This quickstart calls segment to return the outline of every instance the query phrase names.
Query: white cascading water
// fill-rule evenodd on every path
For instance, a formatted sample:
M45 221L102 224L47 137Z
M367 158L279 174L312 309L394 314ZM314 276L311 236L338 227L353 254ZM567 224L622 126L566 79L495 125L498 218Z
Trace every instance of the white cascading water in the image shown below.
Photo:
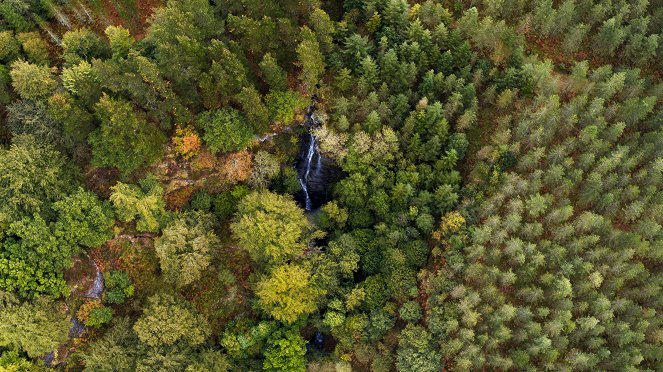
M300 184L305 195L305 210L310 211L312 207L311 199L310 198L307 185L308 177L310 173L313 156L315 152L315 148L316 144L315 137L311 134L309 134L309 146L308 151L306 157L306 162L305 171L303 177L300 177ZM317 157L320 158L320 156Z
M99 299L102 295L104 287L104 282L103 275L96 263L95 262L96 273L94 282L90 289L86 292L85 297L91 298L95 298Z

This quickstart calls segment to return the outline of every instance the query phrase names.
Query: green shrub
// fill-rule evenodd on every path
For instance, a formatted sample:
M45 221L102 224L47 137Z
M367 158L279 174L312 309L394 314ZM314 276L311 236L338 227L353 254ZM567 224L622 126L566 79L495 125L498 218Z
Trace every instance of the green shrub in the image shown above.
M104 302L111 304L120 304L125 302L126 300L134 295L134 287L127 273L119 270L115 270L104 273L104 281L105 287Z
M222 109L220 110L204 112L198 116L197 125L205 130L203 138L208 147L213 153L238 151L244 149L254 137L254 134L251 127L244 116L239 111L232 109Z
M236 206L240 199L249 193L248 187L241 185L237 185L230 191L223 192L215 196L213 202L213 211L216 216L220 219L224 219L228 218L234 214L236 210Z
M85 323L86 326L98 328L107 323L110 322L113 316L113 310L108 307L102 307L96 308L91 310L88 317L87 321Z
M200 190L195 193L190 202L191 209L195 210L206 211L210 211L212 207L213 200L214 200L212 196L205 190Z
M18 57L20 51L20 47L12 32L10 31L0 31L0 62L9 63Z
M286 167L280 174L276 179L274 183L274 190L279 193L286 194L294 194L302 189L299 180L299 175L296 170L292 167Z
M296 110L306 107L308 101L303 97L297 93L290 91L284 92L271 92L265 97L265 101L270 114L270 120L273 122L285 125L290 124L294 119Z
M402 319L408 322L414 323L420 320L422 315L421 306L415 301L408 301L402 305L399 311L399 314Z

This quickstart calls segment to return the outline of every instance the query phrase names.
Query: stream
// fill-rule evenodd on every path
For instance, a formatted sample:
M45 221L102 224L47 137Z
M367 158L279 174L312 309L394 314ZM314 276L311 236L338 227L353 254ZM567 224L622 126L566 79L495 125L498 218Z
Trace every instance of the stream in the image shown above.
M309 134L308 143L309 141L308 149L305 157L304 164L304 174L299 178L299 182L302 188L302 192L304 193L304 205L306 211L311 211L312 207L312 202L308 188L308 183L310 179L310 174L312 167L312 159L315 154L318 160L316 164L320 163L321 155L317 149L315 137L311 134ZM315 171L317 173L320 169L318 164Z
M76 338L80 338L83 334L85 330L85 325L77 319L75 315L73 315L70 320L71 324L68 335L70 340L59 346L56 353L55 351L49 353L42 357L42 359L47 367L52 367L64 363L69 353L71 346L71 341ZM81 296L84 298L88 298L101 299L104 288L103 274L95 262L95 278L90 288Z
M341 177L341 171L339 167L333 160L322 155L320 151L319 144L315 136L313 135L312 130L322 125L315 115L315 106L312 105L307 108L306 119L304 125L309 131L300 137L300 150L296 159L295 166L299 176L299 183L302 190L295 195L295 199L300 203L307 213L313 213L324 204L332 199L331 186ZM322 350L325 343L325 336L321 331L316 331L313 335L307 342L307 350L315 349Z
M96 274L95 279L92 285L86 293L84 297L90 298L101 299L101 297L104 287L103 273L99 269L99 268L95 262Z

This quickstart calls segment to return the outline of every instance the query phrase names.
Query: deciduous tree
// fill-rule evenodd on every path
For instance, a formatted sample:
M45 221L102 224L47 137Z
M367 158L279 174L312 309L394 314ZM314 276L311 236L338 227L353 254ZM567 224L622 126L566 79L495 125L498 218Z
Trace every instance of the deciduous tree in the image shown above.
M100 58L105 57L108 53L108 47L101 38L99 35L88 29L83 28L78 30L67 31L62 38L63 59L70 65L77 64L83 61L90 61L94 58Z
M409 324L403 330L400 335L396 366L399 371L423 371L432 372L442 370L442 356L435 347L435 343L430 334L420 326Z
M122 58L126 57L133 46L135 42L133 37L128 30L121 26L113 26L111 25L106 28L104 32L108 39L112 53L113 58Z
M247 250L253 260L260 264L279 264L302 255L307 246L308 242L312 237L313 228L301 209L291 197L279 195L266 191L252 193L244 197L240 202L238 206L237 216L231 226L234 235L241 247Z
M112 237L112 228L114 224L113 212L108 202L102 202L92 193L79 188L76 192L58 201L53 204L53 209L57 214L57 220L54 225L54 233L57 238L70 244L79 245L90 248L99 246Z
M37 142L32 136L18 136L13 139L13 144L7 149L0 149L0 221L18 220L24 217L32 217L36 212L45 215L50 215L50 204L64 197L76 184L74 173L65 166L65 161L61 154L48 145Z
M0 32L0 61L4 63L10 63L19 56L20 50L20 46L14 35L12 31L6 30Z
M274 91L265 96L265 102L270 114L270 120L274 123L282 125L288 125L294 120L296 111L303 109L309 103L306 99L300 95L292 91L282 92L281 91L275 92Z
M105 303L114 304L121 304L134 295L134 287L127 273L119 270L110 271L104 272L104 295L103 299Z
M29 62L39 65L48 66L50 61L49 54L48 45L42 38L38 32L26 32L17 34L16 38L21 44L23 51Z
M303 267L293 264L286 264L275 267L268 276L259 281L255 292L260 305L263 310L275 319L285 323L292 324L302 316L314 312L317 308L317 302L319 295L318 289L312 287L309 281L311 275Z
M56 304L50 301L45 297L40 297L31 302L20 302L10 294L0 291L0 346L6 348L25 353L32 358L38 358L49 352L54 351L59 345L67 340L70 323L64 313L58 309Z
M32 64L22 60L19 60L12 63L10 73L13 88L22 98L29 99L37 99L44 98L54 91L57 85L55 80L52 75L49 67Z
M163 230L162 236L155 240L155 249L160 261L162 271L168 280L179 288L183 287L199 279L203 272L210 264L212 253L219 243L219 240L212 229L214 220L211 214L196 211L182 213L173 221L168 224Z
M136 227L138 231L158 232L164 223L167 217L165 209L165 202L163 198L163 189L155 178L149 176L139 182L140 187L119 182L111 188L112 192L110 200L114 207L117 215L120 220L127 222L136 221Z
M263 369L267 371L281 371L304 372L306 369L306 362L305 358L306 350L306 341L294 330L280 331L272 335L270 339L267 343L267 348L265 352L265 359L263 363Z
M258 189L267 188L270 184L271 180L275 178L280 172L280 165L274 155L264 151L258 151L254 157L252 165L252 171L249 180L250 185Z
M138 112L130 102L111 98L105 94L95 106L96 114L101 122L100 127L91 134L89 138L93 153L92 162L95 166L108 166L118 168L125 177L140 167L151 164L159 157L166 139L163 133L148 123L142 113Z
M209 326L205 318L195 312L187 302L180 298L170 294L161 293L153 295L149 298L141 316L132 328L142 343L151 347L165 347L179 343L183 346L187 345L192 346L201 345L211 333Z

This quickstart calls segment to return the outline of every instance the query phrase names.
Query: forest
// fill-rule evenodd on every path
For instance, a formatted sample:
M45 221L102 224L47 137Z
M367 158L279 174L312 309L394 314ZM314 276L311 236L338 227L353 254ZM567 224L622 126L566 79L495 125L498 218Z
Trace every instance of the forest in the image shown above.
M0 0L0 371L140 371L233 372L256 371L320 372L557 371L663 371L663 0Z

